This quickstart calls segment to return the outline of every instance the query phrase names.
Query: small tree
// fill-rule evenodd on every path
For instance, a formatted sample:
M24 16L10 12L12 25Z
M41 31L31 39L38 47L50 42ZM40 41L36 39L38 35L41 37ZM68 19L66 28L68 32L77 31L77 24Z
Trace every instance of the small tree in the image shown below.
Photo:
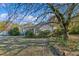
M9 35L15 36L20 35L20 33L18 27L16 27L14 28L9 31L8 30Z

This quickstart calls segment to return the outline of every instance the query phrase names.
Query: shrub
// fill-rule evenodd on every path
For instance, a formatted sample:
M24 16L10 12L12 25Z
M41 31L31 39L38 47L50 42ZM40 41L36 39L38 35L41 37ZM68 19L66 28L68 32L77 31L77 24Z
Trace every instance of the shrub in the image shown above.
M79 25L78 27L73 27L70 31L69 29L69 34L79 34Z
M29 38L33 38L35 36L33 32L34 31L29 30L25 32L25 36Z
M48 30L44 30L46 31L40 31L38 35L39 38L47 38L49 33L51 32Z
M63 38L63 35L61 35L61 36L57 38L58 43L63 46L67 46L68 45L68 41Z
M20 35L20 33L18 27L16 27L14 28L9 31L8 32L9 35L14 36Z
M39 31L38 35L35 35L33 31L31 30L29 30L25 32L25 36L28 38L47 38L49 33L51 32L47 30L43 31Z

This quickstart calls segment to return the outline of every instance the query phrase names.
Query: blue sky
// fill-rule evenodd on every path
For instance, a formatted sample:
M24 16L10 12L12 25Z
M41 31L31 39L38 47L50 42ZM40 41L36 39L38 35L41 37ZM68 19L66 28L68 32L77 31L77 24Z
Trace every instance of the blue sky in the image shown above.
M27 4L27 5L25 5L23 4L23 5L21 4L21 6L20 7L18 7L16 15L20 16L16 18L13 22L17 23L17 22L20 22L20 21L25 23L25 22L33 22L35 19L37 19L38 16L45 12L46 9L48 9L47 11L49 11L50 9L48 8L48 6L44 4L32 4L34 6L30 7L31 4ZM17 8L17 7L19 4L4 4L4 3L0 4L0 21L3 21L6 20L8 16L8 13L12 14L13 12L15 12L16 9L15 8ZM22 19L23 15L25 15L26 12L26 16L24 17L24 19ZM39 19L42 19L42 17L40 17ZM22 12L25 9L25 12ZM27 12L28 9L30 10ZM16 6L15 5L16 5ZM29 8L30 8L30 9ZM15 9L15 10L14 9ZM47 17L46 18L47 18Z
M15 13L15 11L17 11L16 14L10 19L13 20L13 23L27 23L27 22L32 22L36 20L38 16L39 16L45 12L52 12L52 10L50 9L47 4L42 4L42 3L39 3L39 4L24 4L22 3L22 4L17 4L15 3L15 4L12 4L12 3L9 4L9 3L5 4L5 3L3 3L2 4L0 3L0 21L4 21L8 19L8 15L11 16L13 13ZM40 21L45 21L48 20L50 16L52 16L53 14L43 15L42 17L39 18L38 22L40 22ZM61 13L64 13L66 10L67 9L67 6L62 6L59 10L61 11ZM23 18L24 15L26 16ZM14 16L16 16L14 17ZM20 5L20 6L19 5ZM19 7L18 6L19 6ZM18 7L18 8L17 8ZM15 18L16 17L16 18ZM44 19L43 19L44 18Z

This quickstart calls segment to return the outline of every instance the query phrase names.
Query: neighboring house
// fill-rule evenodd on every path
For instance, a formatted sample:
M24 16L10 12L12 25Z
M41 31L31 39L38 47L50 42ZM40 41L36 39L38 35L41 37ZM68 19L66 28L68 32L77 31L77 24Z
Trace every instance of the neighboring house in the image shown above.
M21 35L25 35L25 32L30 29L30 28L23 26L19 26L19 30Z
M29 23L21 25L18 27L21 35L25 35L25 32L29 30L30 30L34 29L31 27L35 24Z
M79 28L79 15L74 17L73 16L72 20L69 25L68 29L71 30L77 28Z
M38 35L39 31L41 31L48 30L52 32L53 31L51 26L48 24L47 24L42 23L37 25L31 24L32 25L26 24L24 25L19 27L19 28L21 35L25 35L25 33L27 30L31 30L35 33L34 34Z
M1 31L0 33L0 37L1 35L6 36L8 35L8 32L6 31Z
M39 28L41 31L48 30L51 32L53 31L52 27L51 26L47 24L48 25L44 25Z
M79 27L79 15L73 17L72 16L71 21L68 26L68 30L71 30L77 28L75 27ZM49 25L53 26L53 30L54 28L54 27L58 30L62 29L61 28L61 27L58 20L55 16L54 16L50 18L49 21L53 22L57 22L56 23L52 23Z

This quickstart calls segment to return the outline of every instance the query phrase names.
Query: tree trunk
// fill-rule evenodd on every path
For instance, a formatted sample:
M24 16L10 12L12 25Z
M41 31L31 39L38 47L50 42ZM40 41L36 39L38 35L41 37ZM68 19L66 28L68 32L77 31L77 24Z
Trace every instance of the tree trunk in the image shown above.
M63 26L63 35L65 40L68 40L68 37L67 28L65 24Z

